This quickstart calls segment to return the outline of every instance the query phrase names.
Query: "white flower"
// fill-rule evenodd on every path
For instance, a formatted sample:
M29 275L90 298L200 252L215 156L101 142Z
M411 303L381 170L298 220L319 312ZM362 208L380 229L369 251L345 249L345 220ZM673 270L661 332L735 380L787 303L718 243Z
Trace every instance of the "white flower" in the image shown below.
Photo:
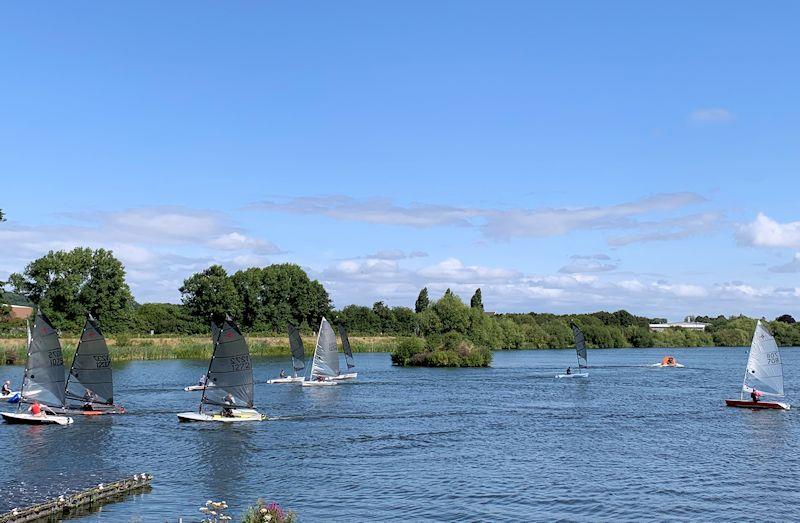
M198 510L203 513L208 513L209 511L210 510L206 507L202 507Z
M262 514L266 514L268 512L266 508L261 508L260 511Z

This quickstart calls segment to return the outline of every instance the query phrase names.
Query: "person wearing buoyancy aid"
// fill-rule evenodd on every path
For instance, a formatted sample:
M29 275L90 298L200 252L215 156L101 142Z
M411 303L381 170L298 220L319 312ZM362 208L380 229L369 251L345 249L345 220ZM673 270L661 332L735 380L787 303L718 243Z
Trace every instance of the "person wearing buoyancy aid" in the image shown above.
M763 394L759 391L753 388L752 390L751 388L751 398L754 403L757 403L762 395Z

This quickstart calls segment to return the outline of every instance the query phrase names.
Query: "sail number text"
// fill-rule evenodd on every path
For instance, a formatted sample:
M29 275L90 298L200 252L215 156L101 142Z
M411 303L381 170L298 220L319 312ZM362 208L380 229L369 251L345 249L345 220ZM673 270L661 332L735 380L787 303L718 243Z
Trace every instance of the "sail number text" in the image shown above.
M110 368L110 355L94 355L93 358L95 362L97 368Z
M250 360L249 356L236 356L231 358L232 371L243 371L250 370L251 366Z
M766 354L767 360L769 365L779 364L781 363L780 356L779 352L775 351L776 352L771 352Z
M60 349L56 349L48 352L48 357L51 366L63 366L63 358Z

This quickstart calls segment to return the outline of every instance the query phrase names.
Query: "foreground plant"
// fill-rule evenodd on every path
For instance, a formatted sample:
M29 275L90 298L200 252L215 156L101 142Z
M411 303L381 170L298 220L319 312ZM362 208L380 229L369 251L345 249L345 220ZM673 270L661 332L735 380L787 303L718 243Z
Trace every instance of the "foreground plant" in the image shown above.
M297 520L295 513L290 511L286 511L278 504L274 502L267 504L264 500L260 499L243 514L242 523L295 523Z

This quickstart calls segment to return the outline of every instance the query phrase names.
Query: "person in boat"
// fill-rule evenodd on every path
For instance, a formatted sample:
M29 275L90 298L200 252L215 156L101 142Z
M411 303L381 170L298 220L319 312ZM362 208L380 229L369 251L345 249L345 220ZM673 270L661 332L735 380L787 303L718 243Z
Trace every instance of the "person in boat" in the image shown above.
M11 382L12 381L8 380L3 383L1 391L0 389L0 394L5 395L9 395L12 393L11 386Z
M325 381L324 377L322 376L317 376L316 379L317 382L321 382Z
M96 396L90 388L86 388L84 393L83 398L84 403L82 407L83 410L88 411L94 410L93 403L96 402Z
M221 413L223 417L234 417L233 412L235 405L235 400L231 393L228 393L223 400L224 405Z
M198 386L202 387L206 386L207 380L207 375L203 374L198 381Z
M284 369L281 369L278 377L282 379L287 377L287 375Z
M33 402L28 409L28 410L32 415L37 416L43 416L44 414L42 407L38 401L34 400Z
M566 375L571 375L572 371L571 373L571 366L566 369Z
M756 390L755 388L751 389L751 396L752 402L756 403L760 400L761 395L760 391Z

